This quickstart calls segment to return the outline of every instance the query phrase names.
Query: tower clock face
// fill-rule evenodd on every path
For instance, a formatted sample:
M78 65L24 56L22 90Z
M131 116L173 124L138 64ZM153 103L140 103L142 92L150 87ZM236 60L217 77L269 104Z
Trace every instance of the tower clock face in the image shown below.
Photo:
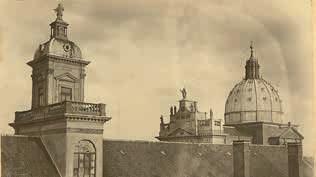
M71 45L67 43L66 44L65 43L63 47L66 52L69 52L71 48Z

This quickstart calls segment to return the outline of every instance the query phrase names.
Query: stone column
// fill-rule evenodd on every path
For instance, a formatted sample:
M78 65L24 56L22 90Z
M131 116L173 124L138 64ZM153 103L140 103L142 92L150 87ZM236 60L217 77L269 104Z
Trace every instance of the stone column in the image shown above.
M302 144L300 143L288 143L288 169L289 177L303 177L302 160Z
M250 163L249 165L250 157L250 151L249 146L250 142L248 141L243 140L233 141L233 171L234 177L250 177Z

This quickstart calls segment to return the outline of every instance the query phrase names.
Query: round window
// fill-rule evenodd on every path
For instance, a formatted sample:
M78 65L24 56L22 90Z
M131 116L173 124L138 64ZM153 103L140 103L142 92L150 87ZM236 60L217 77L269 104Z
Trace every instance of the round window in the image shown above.
M67 43L66 45L65 43L63 47L66 52L68 52L71 48L70 44Z

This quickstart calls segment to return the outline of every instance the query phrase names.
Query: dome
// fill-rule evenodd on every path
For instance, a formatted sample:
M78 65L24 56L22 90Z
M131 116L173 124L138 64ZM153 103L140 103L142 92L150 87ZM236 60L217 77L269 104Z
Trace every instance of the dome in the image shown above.
M268 82L261 77L259 71L259 66L258 61L253 55L253 49L251 45L251 57L247 60L245 68L246 70L245 74L245 78L234 87L230 92L225 105L225 124L228 125L238 124L252 122L261 122L282 123L282 117L283 113L282 108L282 102L280 98L277 90Z
M236 85L231 91L226 101L225 110L225 124L236 124L250 122L267 122L282 123L282 102L280 98L276 89L269 83L263 79L244 79Z
M46 55L52 55L56 56L69 58L76 59L82 59L82 56L80 48L73 42L72 41L55 38L51 38L50 40L45 43L39 45L39 47L36 51L34 55L34 60L39 59L41 56Z

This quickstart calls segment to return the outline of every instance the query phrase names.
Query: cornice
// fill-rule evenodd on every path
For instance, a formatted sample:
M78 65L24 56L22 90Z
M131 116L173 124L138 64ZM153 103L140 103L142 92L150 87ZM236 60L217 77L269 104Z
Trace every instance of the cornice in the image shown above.
M37 59L33 60L32 60L26 63L30 66L33 66L34 64L39 63L45 60L46 58L48 61L53 60L51 61L56 61L66 63L70 63L83 65L87 65L91 62L89 61L77 58L67 58L55 55L50 54L46 54Z

